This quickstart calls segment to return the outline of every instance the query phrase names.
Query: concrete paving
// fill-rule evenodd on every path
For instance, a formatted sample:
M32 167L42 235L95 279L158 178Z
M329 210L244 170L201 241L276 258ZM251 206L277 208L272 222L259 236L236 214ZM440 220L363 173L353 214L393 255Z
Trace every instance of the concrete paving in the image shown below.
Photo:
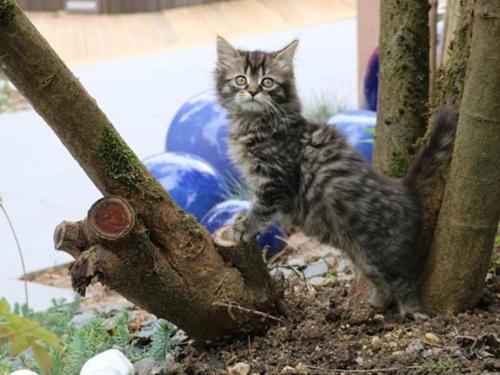
M52 230L61 220L77 220L82 218L91 204L101 195L42 119L32 110L20 112L0 115L0 194L16 228L24 253L28 272L50 267L68 261L70 256L53 250ZM143 158L163 151L166 132L170 121L181 104L192 96L212 88L212 73L215 61L215 44L166 53L97 64L76 69L75 73L138 156ZM306 101L321 93L335 95L353 106L357 99L356 78L356 25L354 19L335 23L231 41L237 46L244 48L276 49L284 45L294 38L301 39L296 58L296 71L299 93ZM1 277L16 278L22 274L12 238L4 218L0 215L0 244L3 254L0 264L0 296L6 295L14 284L2 282Z

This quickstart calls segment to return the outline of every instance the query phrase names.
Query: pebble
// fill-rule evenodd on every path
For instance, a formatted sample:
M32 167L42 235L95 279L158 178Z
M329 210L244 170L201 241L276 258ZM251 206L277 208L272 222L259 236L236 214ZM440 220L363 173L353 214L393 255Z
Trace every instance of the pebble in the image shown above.
M405 351L394 351L392 354L394 357L399 358L403 357L406 353Z
M302 362L300 362L295 366L295 370L296 370L298 374L305 375L309 373L309 369L307 365Z
M111 374L116 375L133 375L135 371L134 367L122 352L116 349L109 349L89 359L83 366L79 375L107 375Z
M359 366L363 366L364 362L363 358L359 356L355 359L355 361Z
M373 316L373 320L377 322L383 322L385 318L384 315L380 314L376 314Z
M435 334L430 332L424 335L424 339L429 342L432 343L438 343L440 341L439 337Z
M373 336L371 340L371 345L373 350L378 350L380 349L382 344L382 340L377 336Z
M397 348L397 346L398 346L396 342L392 341L388 343L388 346L391 348Z
M295 374L297 373L296 369L290 366L286 366L282 369L281 373L284 374Z
M95 313L85 312L84 312L74 316L71 320L71 322L74 326L76 329L80 328L86 324L86 323L95 318Z
M423 344L422 340L418 339L416 340L412 340L409 344L406 349L406 352L411 354L414 353L420 353L425 350L424 344Z
M240 362L238 363L237 363L233 366L228 368L228 375L248 375L250 372L250 365L244 362Z

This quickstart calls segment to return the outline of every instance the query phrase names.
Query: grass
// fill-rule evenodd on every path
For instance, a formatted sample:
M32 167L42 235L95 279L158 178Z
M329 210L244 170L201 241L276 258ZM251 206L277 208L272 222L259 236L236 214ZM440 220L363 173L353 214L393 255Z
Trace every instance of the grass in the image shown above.
M309 120L319 122L326 122L332 115L336 113L345 111L349 109L349 106L346 100L325 92L321 92L312 96L312 99L305 104L304 116Z
M3 82L0 78L0 113L14 111L16 108L14 102L14 95L15 91L11 86L7 80L3 80Z

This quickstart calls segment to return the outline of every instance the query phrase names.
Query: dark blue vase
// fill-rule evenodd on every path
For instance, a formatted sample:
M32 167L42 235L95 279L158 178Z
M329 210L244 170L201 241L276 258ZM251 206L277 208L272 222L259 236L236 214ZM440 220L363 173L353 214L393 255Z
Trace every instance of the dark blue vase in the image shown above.
M166 151L187 152L202 157L218 170L226 179L228 183L242 180L241 174L238 172L238 168L233 164L229 156L227 142L229 131L229 123L226 116L227 112L218 103L214 93L210 92L197 95L183 104L174 117L171 123L167 134L166 143Z
M376 122L376 113L368 110L353 110L336 114L328 120L328 124L333 125L346 137L347 142L357 150L361 154L368 164L371 164L374 140L374 134Z
M377 47L372 54L369 60L363 86L364 97L367 108L372 111L377 111L378 82L379 72L379 53Z
M144 164L179 206L185 211L195 216L198 221L214 206L228 197L229 191L224 179L208 162L197 156L185 153L171 152L164 153L152 156L144 160Z
M210 209L200 222L212 233L221 227L230 224L234 222L235 215L238 213L246 213L250 208L251 204L249 201L232 199L218 204L211 209ZM285 247L285 243L279 238L286 238L286 233L281 225L277 223L271 225L257 235L257 241L258 245L261 250L268 246L268 251L267 256L270 257Z

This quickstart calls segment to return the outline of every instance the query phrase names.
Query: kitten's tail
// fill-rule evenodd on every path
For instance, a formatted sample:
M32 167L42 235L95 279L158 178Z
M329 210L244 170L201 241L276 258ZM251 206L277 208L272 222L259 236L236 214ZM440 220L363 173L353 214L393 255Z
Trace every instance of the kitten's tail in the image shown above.
M432 125L431 132L425 144L410 167L406 175L403 179L404 184L412 188L418 193L424 192L426 188L430 188L430 182L440 169L450 161L452 154L456 131L456 127L458 119L458 113L450 107L442 107L438 112Z

